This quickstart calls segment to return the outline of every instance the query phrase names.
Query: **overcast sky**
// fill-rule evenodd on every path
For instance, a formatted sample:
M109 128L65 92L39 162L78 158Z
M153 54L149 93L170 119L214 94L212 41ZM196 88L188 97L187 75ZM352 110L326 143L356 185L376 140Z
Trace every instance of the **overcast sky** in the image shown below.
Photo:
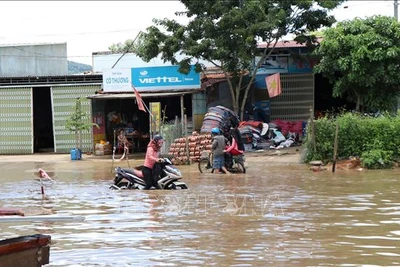
M91 65L91 58L92 52L107 51L109 46L114 43L123 42L128 39L134 39L140 31L151 25L153 18L176 18L173 14L177 11L184 11L184 6L178 1L11 1L0 1L1 14L0 19L0 44L35 43L48 43L67 42L68 59L74 61ZM379 15L394 16L394 0L382 0L380 1L348 1L335 11L334 14L338 21L350 19L357 17L365 18L366 16Z

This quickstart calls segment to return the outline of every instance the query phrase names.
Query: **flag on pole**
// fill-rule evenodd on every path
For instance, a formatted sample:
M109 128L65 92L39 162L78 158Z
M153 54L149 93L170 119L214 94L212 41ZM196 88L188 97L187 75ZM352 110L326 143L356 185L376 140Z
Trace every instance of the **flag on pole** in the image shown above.
M270 98L280 95L282 93L281 90L280 73L275 73L277 74L270 75L265 78L266 83L268 92Z
M135 94L136 100L138 107L138 109L143 111L146 112L147 112L144 106L143 101L139 93L135 87L133 85L132 87L133 89Z

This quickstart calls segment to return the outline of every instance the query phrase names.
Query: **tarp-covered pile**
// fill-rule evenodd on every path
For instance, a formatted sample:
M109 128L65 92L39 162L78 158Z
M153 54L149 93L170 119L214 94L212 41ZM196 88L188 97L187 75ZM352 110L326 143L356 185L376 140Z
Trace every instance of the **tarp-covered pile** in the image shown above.
M223 106L216 106L214 107L210 107L205 115L200 132L201 133L211 133L212 128L218 128L222 131L225 136L229 136L230 128L234 128L238 127L239 123L239 119L237 115L231 110Z
M259 142L262 137L262 136L266 134L268 130L268 125L269 124L258 121L241 121L238 128L240 132L245 149L247 151L257 146L257 142Z
M304 130L304 126L302 121L293 122L278 120L276 120L268 124L258 121L244 121L240 122L239 126L239 130L241 134L244 145L246 151L257 149L270 148L278 149L295 145L298 143L303 135Z
M303 122L301 121L292 122L280 120L276 120L271 122L271 124L277 125L275 126L280 129L283 135L287 136L288 134L293 133L297 135L298 137L303 135Z

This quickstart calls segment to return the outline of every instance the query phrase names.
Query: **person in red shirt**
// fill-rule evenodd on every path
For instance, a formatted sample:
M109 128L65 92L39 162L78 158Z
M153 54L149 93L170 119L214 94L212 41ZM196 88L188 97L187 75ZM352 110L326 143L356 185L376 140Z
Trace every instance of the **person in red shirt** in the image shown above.
M162 136L157 134L153 138L149 143L147 147L144 164L142 170L146 186L144 189L149 189L153 186L157 188L157 181L155 181L154 176L153 169L156 162L161 162L162 160L159 156L160 150L163 144L163 138Z

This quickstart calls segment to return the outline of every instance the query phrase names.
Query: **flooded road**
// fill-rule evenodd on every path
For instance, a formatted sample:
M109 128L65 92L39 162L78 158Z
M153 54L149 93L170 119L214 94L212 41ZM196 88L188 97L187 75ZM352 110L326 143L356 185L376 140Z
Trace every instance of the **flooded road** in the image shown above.
M85 221L0 223L0 239L22 235L41 233L52 235L50 264L45 266L364 266L400 266L400 221L399 170L381 171L338 171L334 174L329 171L317 173L309 171L306 165L284 162L271 162L268 157L247 158L247 173L228 176L221 174L199 174L196 165L178 166L189 189L180 191L116 191L108 189L113 179L111 159L93 162L81 161L71 161L66 157L64 161L1 162L0 195L0 206L22 208L27 215L50 214L86 217ZM46 199L42 199L39 182L35 180L38 168L44 168L57 181L45 184ZM112 165L127 167L126 160ZM136 166L133 160L129 166Z

